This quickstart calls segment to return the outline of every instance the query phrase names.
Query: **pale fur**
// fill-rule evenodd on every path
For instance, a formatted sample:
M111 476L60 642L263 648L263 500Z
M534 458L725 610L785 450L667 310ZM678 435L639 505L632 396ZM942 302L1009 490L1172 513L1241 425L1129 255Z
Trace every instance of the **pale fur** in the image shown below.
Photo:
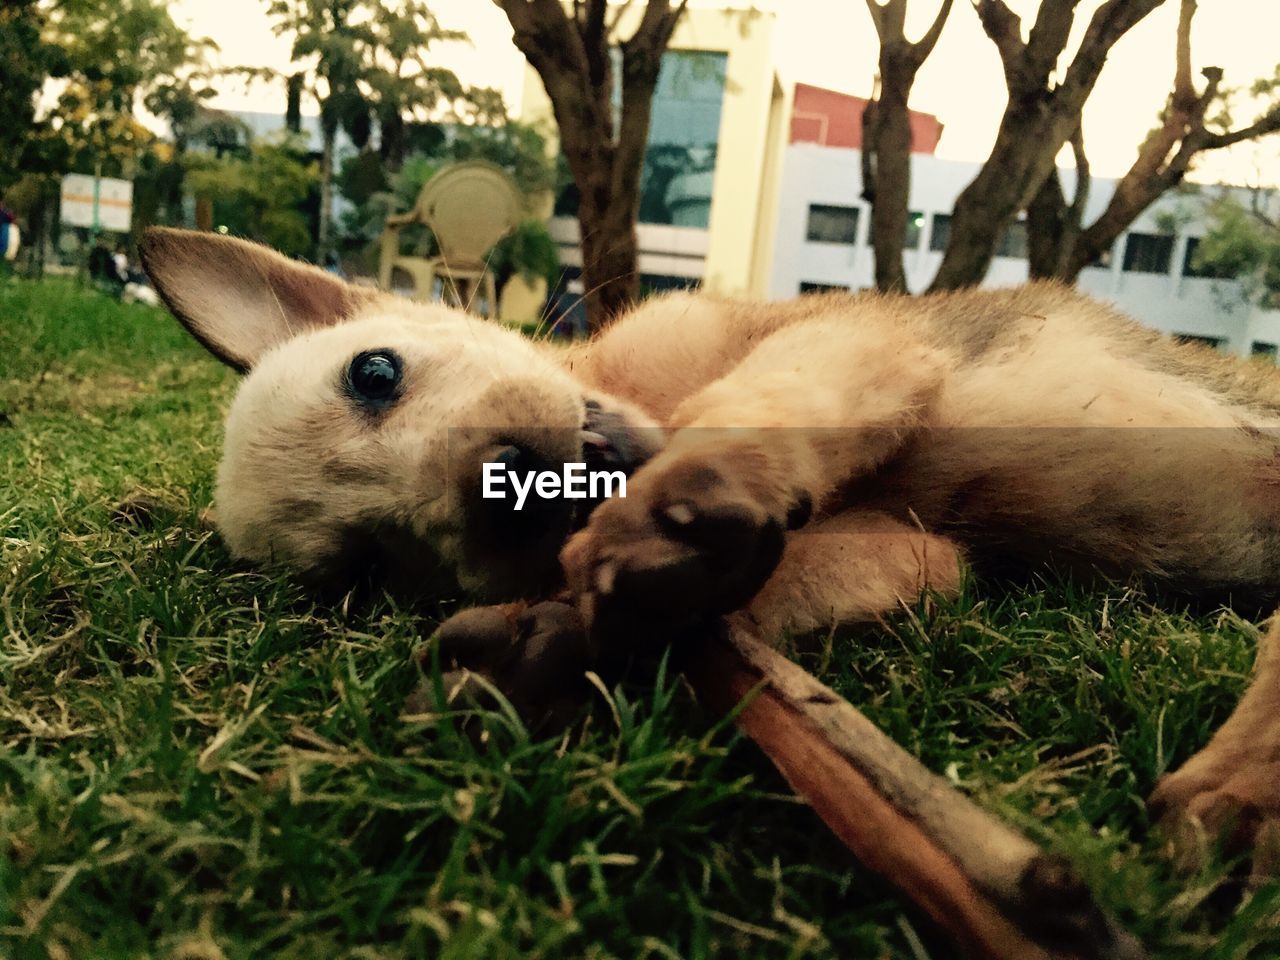
M813 521L788 535L782 561L742 614L773 634L880 616L926 589L958 590L963 556L1002 570L1053 560L1072 569L1143 577L1192 594L1223 590L1274 596L1280 584L1279 374L1169 341L1066 288L1044 284L916 298L826 295L777 304L746 303L682 294L649 300L586 344L564 349L444 308L334 290L332 325L315 328L319 275L295 276L293 297L312 311L299 335L255 315L253 345L225 328L233 308L192 309L181 293L187 286L216 301L216 287L189 265L263 259L262 276L285 269L264 250L166 231L148 265L171 306L210 348L251 368L229 414L216 495L220 527L233 552L255 560L280 559L304 568L322 566L342 550L345 525L387 522L408 530L459 570L464 583L484 585L485 564L465 563L458 450L481 450L519 431L571 439L590 397L634 423L658 423L670 432L664 449L633 476L627 500L603 504L560 555L568 586L588 614L610 592L620 569L662 563L680 549L658 533L650 513L692 464L714 465L763 516L781 518L802 499L815 505ZM1280 711L1280 673L1272 669L1213 748L1235 768L1254 757L1260 775L1232 774L1237 803L1280 817L1280 729L1270 720L1245 721ZM389 347L405 358L405 396L375 424L342 391L342 373L356 353ZM1185 807L1220 786L1221 764L1201 759L1164 791ZM249 278L230 298L237 304L269 303ZM564 438L552 459L576 460L576 443Z

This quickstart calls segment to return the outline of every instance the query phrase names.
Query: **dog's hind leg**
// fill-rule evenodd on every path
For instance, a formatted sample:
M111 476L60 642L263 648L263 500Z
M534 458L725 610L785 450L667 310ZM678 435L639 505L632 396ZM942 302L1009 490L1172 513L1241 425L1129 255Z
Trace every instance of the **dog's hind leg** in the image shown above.
M949 538L932 534L881 513L852 511L824 520L788 537L780 564L744 612L761 636L770 640L786 633L805 633L841 624L871 620L915 601L926 589L949 596L959 591L962 575L961 551Z
M1204 747L1174 773L1161 779L1149 802L1174 842L1175 851L1183 867L1193 867L1202 859L1204 841L1222 835L1233 850L1254 846L1253 870L1255 877L1280 876L1280 617L1260 644L1254 678L1235 711Z

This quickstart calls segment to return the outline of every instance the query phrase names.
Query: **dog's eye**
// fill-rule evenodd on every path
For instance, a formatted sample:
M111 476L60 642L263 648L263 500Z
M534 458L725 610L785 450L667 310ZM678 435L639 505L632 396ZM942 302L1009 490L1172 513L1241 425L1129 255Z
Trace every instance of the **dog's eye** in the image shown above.
M401 365L398 356L390 350L365 351L354 358L348 372L348 380L351 391L357 400L377 406L384 406L394 400L398 392L401 376Z

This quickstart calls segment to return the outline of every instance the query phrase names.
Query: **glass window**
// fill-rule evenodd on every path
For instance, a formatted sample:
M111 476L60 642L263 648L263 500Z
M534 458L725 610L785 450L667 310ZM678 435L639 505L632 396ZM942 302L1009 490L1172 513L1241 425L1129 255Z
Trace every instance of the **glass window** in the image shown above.
M932 217L932 224L929 245L930 251L944 252L950 239L951 215L943 213L935 213Z
M909 211L904 232L904 251L918 250L922 234L925 216L922 212Z
M1236 273L1228 267L1210 264L1196 264L1196 257L1202 238L1190 237L1187 241L1182 273L1185 277L1220 279L1232 279L1236 278Z
M1028 255L1027 224L1025 220L1016 220L1004 229L998 242L995 255L1001 257L1026 259Z
M799 285L799 293L802 294L832 292L833 291L849 291L849 286L845 285L813 281L801 281Z
M1197 344L1209 347L1216 350L1222 345L1224 339L1204 335L1174 334L1174 339L1180 343L1189 344Z
M704 229L708 227L725 84L726 54L717 51L666 51L653 96L650 127L641 177L639 223L684 226ZM577 212L579 197L576 188L570 184L556 200L555 215L572 217ZM620 118L621 86L621 55L615 48L613 55L614 102L615 118Z
M656 293L683 290L694 290L700 288L700 280L694 278L642 273L640 277L641 296L646 297Z
M809 206L806 239L815 242L846 244L851 245L855 243L859 217L859 208L815 204Z
M1127 272L1135 272L1165 274L1169 273L1174 241L1173 235L1158 235L1138 233L1130 233L1126 241L1122 269Z
M1277 355L1277 344L1268 342L1258 341L1253 341L1251 348L1251 356L1258 358L1268 358L1274 361Z

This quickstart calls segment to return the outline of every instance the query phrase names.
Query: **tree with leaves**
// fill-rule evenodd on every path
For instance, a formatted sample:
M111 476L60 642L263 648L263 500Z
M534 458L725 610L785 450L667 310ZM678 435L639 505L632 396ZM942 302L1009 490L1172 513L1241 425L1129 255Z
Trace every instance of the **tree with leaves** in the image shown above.
M306 77L311 94L319 104L322 145L319 180L320 200L317 245L318 254L322 256L330 249L335 146L338 130L346 124L355 125L362 114L367 118L367 108L359 88L359 81L363 67L361 49L374 41L368 23L357 16L363 0L267 0L269 14L276 20L275 33L292 36L291 61L298 69L293 75Z
M466 39L464 33L443 29L426 4L420 0L267 0L269 13L276 19L276 34L293 36L291 55L293 66L289 78L289 115L299 124L301 92L306 88L319 105L322 146L320 173L320 209L317 246L321 255L332 247L332 206L336 136L344 128L358 149L367 150L376 124L381 156L389 172L397 171L407 152L406 126L414 118L424 118L465 93L453 73L430 64L427 55L432 44Z
M1246 297L1270 309L1280 308L1280 189L1251 189L1246 203L1228 190L1211 200L1208 206L1210 229L1197 244L1193 264L1201 274L1232 279L1239 282Z
M884 292L907 292L903 254L910 186L911 129L908 102L917 72L935 46L952 7L952 0L944 0L929 30L919 41L909 42L905 35L907 0L866 0L879 40L879 69L875 95L864 111L862 121L863 133L861 157L863 196L872 206L871 236L874 253L876 287Z
M383 1L373 4L362 84L368 91L369 112L378 125L379 153L386 171L393 173L400 168L408 150L407 125L415 118L422 119L435 114L443 103L450 103L464 96L464 88L452 72L432 64L428 56L430 48L437 43L465 41L467 37L463 32L444 29L426 5L418 0L401 0L397 3Z
M637 219L640 200L640 182L650 123L651 104L663 57L688 0L648 0L631 35L617 38L619 19L630 11L629 4L610 6L606 0L575 0L570 8L558 0L493 0L505 12L514 32L514 42L542 79L558 126L561 146L580 197L577 214L581 240L586 311L593 329L598 329L639 297ZM615 68L619 72L621 99L615 108ZM615 42L621 54L616 66L611 50Z
M23 155L35 126L36 96L50 76L63 71L60 51L48 43L44 35L46 17L37 0L12 0L0 8L0 84L0 191L16 180L23 165Z
M61 176L67 172L100 173L110 176L133 176L157 137L137 118L143 108L170 121L177 129L212 92L207 59L213 43L195 37L175 24L162 0L40 0L6 4L0 11L0 49L10 50L21 44L26 54L11 67L7 62L0 88L1 110L16 102L15 112L0 119L6 135L15 130L23 143L16 154L20 186L33 241L27 248L39 255ZM48 88L52 102L39 117L31 111L31 91L45 88L45 80L54 76L63 82L56 88Z
M238 235L252 237L290 255L301 256L310 253L312 244L309 221L300 207L315 184L318 174L301 143L294 139L282 143L254 142L247 150L222 156L191 154L184 161L188 169L187 182L196 193L212 198L214 223Z

